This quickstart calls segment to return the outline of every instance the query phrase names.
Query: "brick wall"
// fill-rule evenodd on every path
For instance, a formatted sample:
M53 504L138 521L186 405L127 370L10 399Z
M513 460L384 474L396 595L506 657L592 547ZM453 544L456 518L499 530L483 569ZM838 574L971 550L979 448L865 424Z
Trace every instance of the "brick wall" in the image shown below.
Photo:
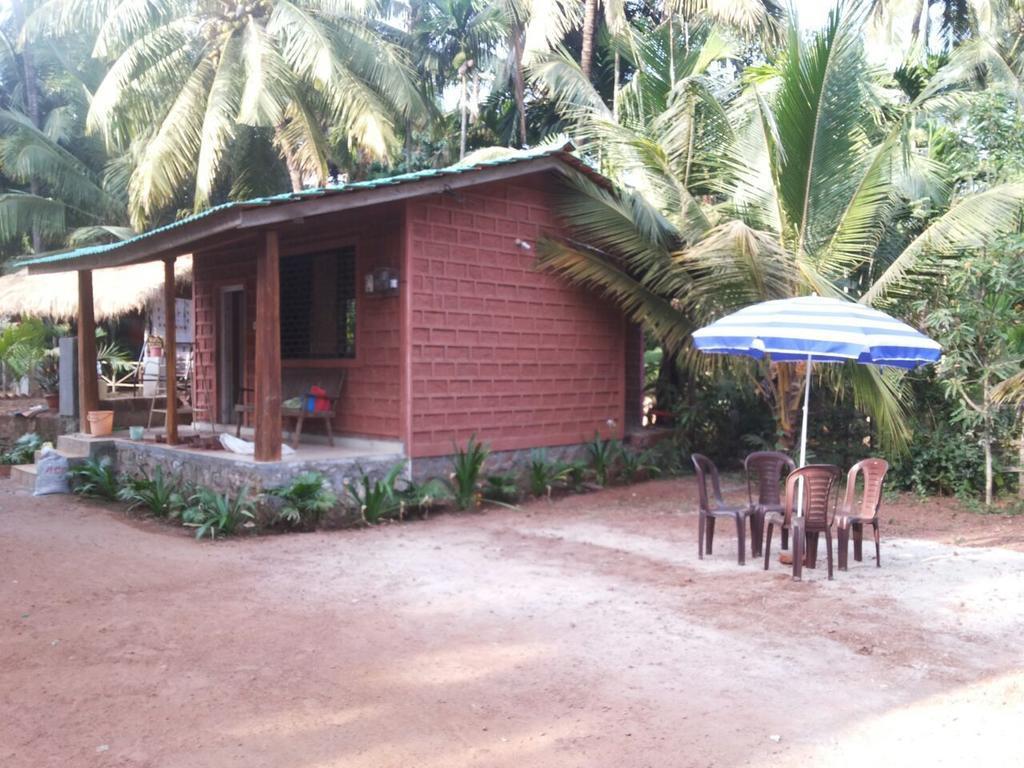
M363 290L363 278L369 270L384 267L399 268L402 262L403 235L401 207L378 207L371 212L363 211L320 217L307 223L291 224L281 229L281 259L297 253L327 250L334 246L355 245L357 262L356 359L315 362L283 361L283 367L307 370L313 384L318 371L326 367L345 369L346 379L334 427L338 432L375 437L401 438L401 385L400 304L399 297L367 296ZM216 345L220 291L224 286L243 284L247 295L246 383L252 388L254 380L255 338L251 327L255 316L255 251L253 245L238 245L221 251L195 254L193 283L196 343L196 404L209 407L216 401ZM314 421L304 426L304 433L314 433L322 428Z
M534 245L541 235L556 228L545 187L551 180L535 175L532 182L503 182L411 201L407 205L412 284L411 317L412 457L424 457L451 453L453 441L464 443L474 431L495 450L577 444L592 438L596 430L605 436L622 437L625 405L626 323L621 314L594 295L534 269L536 251L516 247L517 238Z

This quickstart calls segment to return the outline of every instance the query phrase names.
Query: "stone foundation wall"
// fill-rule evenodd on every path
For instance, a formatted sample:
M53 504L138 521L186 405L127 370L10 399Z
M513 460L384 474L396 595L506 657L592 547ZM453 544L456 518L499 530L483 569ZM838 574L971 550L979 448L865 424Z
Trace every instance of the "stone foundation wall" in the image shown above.
M525 472L534 449L521 449L508 451L494 451L488 456L481 475L504 473ZM417 458L412 461L412 477L419 482L433 477L448 478L452 471L452 455L444 456ZM580 444L549 447L544 449L548 461L570 462L587 459L587 444Z
M285 485L302 472L315 471L323 475L337 494L342 495L346 484L359 478L362 470L373 478L382 477L402 457L397 455L366 457L349 460L304 461L300 460L266 463L240 461L218 452L185 453L162 445L116 440L117 470L129 474L144 472L152 474L158 465L176 479L191 484L208 487L221 492L237 493L239 489L248 486L251 495L263 490Z

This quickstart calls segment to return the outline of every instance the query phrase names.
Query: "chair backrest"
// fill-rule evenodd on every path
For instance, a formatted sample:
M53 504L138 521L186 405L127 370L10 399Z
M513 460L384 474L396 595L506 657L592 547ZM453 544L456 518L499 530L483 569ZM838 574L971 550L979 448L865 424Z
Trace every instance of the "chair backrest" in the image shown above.
M854 514L863 518L872 518L877 515L881 502L883 483L889 467L887 460L877 458L868 458L857 463L848 471L843 508L849 514ZM855 510L857 475L863 475L863 490L859 510Z
M756 503L767 506L781 506L782 479L796 468L794 461L785 453L773 451L758 451L748 455L744 463L747 479L749 500L752 505ZM757 488L757 497L754 496L755 480Z
M719 473L714 463L708 458L701 454L695 453L690 456L696 471L700 508L706 511L725 505L721 494ZM707 483L710 478L712 495L709 496Z
M802 513L807 530L823 529L828 527L834 514L838 495L838 481L842 471L834 465L819 464L806 466L795 470L788 475L786 483L785 518L788 525L793 517L801 512L796 509L799 492L800 479L803 479Z

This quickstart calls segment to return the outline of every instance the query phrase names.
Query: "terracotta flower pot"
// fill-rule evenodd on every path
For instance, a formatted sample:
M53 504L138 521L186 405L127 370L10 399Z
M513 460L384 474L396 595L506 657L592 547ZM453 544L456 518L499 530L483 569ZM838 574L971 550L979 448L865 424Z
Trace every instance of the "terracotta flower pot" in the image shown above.
M52 410L57 410L59 407L59 393L44 393L43 397L48 408Z

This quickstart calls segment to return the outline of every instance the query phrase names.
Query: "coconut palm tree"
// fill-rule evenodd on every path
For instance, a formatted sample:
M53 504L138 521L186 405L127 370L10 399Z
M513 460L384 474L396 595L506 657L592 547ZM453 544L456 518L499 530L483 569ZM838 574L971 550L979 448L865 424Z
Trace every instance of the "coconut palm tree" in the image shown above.
M51 46L40 46L31 50L17 44L27 8L20 2L12 6L13 13L5 20L0 20L0 246L16 254L26 250L39 252L72 239L76 242L125 236L125 210L123 200L103 185L103 168L109 159L98 142L83 136L84 117L90 92L86 80L90 80L87 51L78 39L68 39L58 54Z
M748 71L745 90L729 102L724 123L708 99L701 97L705 125L713 126L717 152L690 151L684 110L677 91L667 110L677 115L646 131L591 121L601 153L616 157L612 168L624 191L605 189L582 177L573 182L578 192L562 199L560 212L582 240L598 247L582 249L572 240L548 241L539 248L544 264L577 282L597 287L650 329L683 364L697 365L687 343L693 329L732 310L762 300L812 293L845 296L870 304L886 304L928 278L964 250L982 246L989 237L1015 229L1024 197L1024 184L997 185L978 193L952 198L941 167L914 148L907 137L908 120L928 105L895 103L865 61L861 33L867 18L864 3L851 3L832 13L826 27L808 39L791 26L784 48L772 64ZM899 378L868 366L823 367L820 374L832 387L851 387L855 401L872 416L881 436L898 444L907 438ZM788 365L771 365L760 380L761 390L774 407L780 432L792 442L800 399L799 372ZM907 213L921 197L932 199L924 225ZM657 190L650 200L636 189ZM693 175L694 166L709 169Z
M352 0L127 0L48 0L28 21L26 38L32 40L85 28L96 32L94 55L111 63L95 93L88 114L88 128L102 136L109 147L121 149L137 144L137 161L128 187L133 222L140 225L180 198L185 187L193 186L194 208L209 206L234 140L247 125L265 130L287 168L293 189L324 182L328 175L329 132L339 129L353 150L371 157L386 159L396 143L395 121L424 105L405 51L371 19L372 5Z

